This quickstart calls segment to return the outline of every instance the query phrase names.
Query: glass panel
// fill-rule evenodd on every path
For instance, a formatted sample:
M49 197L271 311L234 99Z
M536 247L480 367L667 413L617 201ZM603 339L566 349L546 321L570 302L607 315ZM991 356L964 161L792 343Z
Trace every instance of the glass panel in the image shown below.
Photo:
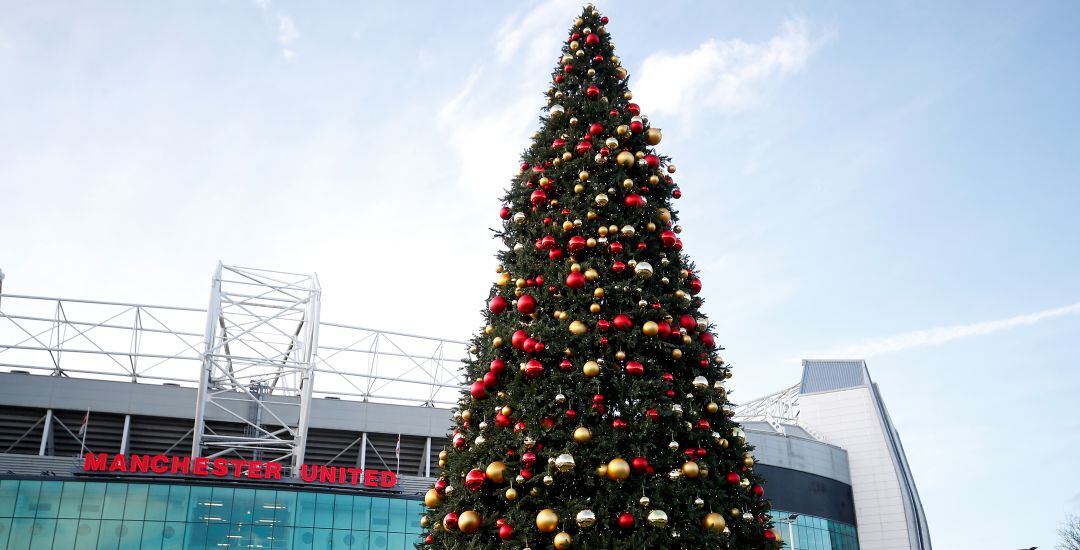
M11 529L12 518L8 517L0 517L0 547L6 547L6 545Z
M312 547L318 549L328 549L332 548L332 537L333 531L330 529L322 529L316 528L314 531L314 541Z
M336 529L351 529L353 496L348 494L340 494L334 496L333 527Z
M102 520L99 535L98 548L114 550L118 548L121 534L122 522L118 520Z
M368 549L381 550L388 548L387 543L387 534L384 532L371 532L369 535L369 542Z
M334 519L334 495L325 493L316 493L316 510L314 526L320 528L332 528ZM318 548L323 548L320 544ZM319 540L317 536L315 540Z
M40 518L55 518L57 514L63 489L63 482L57 481L42 482L36 506L36 516Z
M37 500L41 485L41 481L29 481L23 480L19 484L15 507L13 515L16 517L34 517Z
M53 542L53 548L58 549L71 550L75 546L79 521L76 519L61 519L57 521ZM69 485L80 485L82 484L73 482Z
M349 530L335 529L333 532L333 549L341 549L358 548L355 544L357 538L353 532Z
M297 520L295 510L297 493L290 491L277 491L274 519L277 525L292 527Z
M119 550L139 550L142 537L143 521L123 521L120 531L121 532Z
M12 523L11 531L6 548L12 550L19 550L28 549L31 541L32 532L34 521L32 518L24 518L15 518Z
M271 524L267 524L256 524L252 526L251 533L251 543L256 548L269 548L273 540L273 528Z
M229 533L227 537L229 540L230 546L240 546L247 547L250 543L251 524L246 523L233 523L230 527Z
M170 488L168 485L160 484L149 485L146 510L144 520L150 520L161 521L165 520L168 503Z
M405 518L406 510L405 506L407 501L400 499L388 499L389 503L389 522L388 531L401 533L405 533Z
M144 484L128 484L127 498L124 511L123 519L128 520L142 520L146 511L149 487Z
M355 496L353 499L353 512L352 529L367 531L369 528L371 504L371 497L365 496Z
M19 480L2 480L0 483L0 517L11 517L14 509L18 493ZM6 538L6 532L2 534ZM1 543L4 539L0 538Z
M293 528L293 544L292 548L301 550L313 548L312 544L314 539L313 529L309 528Z
M158 550L161 548L165 523L161 521L144 521L141 541L140 550Z
M354 538L351 548L359 550L365 550L369 548L369 537L370 535L368 531L352 531L351 534Z
M190 493L190 487L179 485L169 487L168 501L166 513L166 519L169 521L185 521L188 516L188 497Z
M273 543L272 548L276 548L287 549L292 547L293 529L290 527L278 524L280 525L275 525L273 533Z
M379 497L372 497L371 502L371 519L369 529L372 531L387 531L389 524L389 504L388 499Z
M201 522L206 522L212 508L208 504L212 502L212 487L197 486L190 488L190 493L188 509L186 521Z
M53 545L53 540L56 524L56 519L36 519L32 527L33 531L30 548L33 550L50 550Z
M126 498L127 489L126 484L120 483L110 483L106 485L106 492L101 517L104 519L122 519ZM113 536L113 534L105 533L105 526L103 523L102 528L103 532L102 537ZM116 538L117 544L120 539Z
M185 548L201 548L205 546L206 537L208 532L208 525L205 523L188 523L184 534Z
M232 509L232 503L233 489L225 487L213 487L212 492L212 497L204 503L204 507L202 509L210 522L229 522Z
M211 548L219 546L228 546L229 525L219 523L209 524L207 528L205 543L203 547L207 548Z
M85 484L81 482L65 482L58 512L58 517L63 518L79 518L79 509L81 506ZM74 543L74 539L72 539L72 546Z
M167 522L162 531L162 550L178 550L184 547L185 531L186 524L181 522Z
M255 493L251 519L254 525L272 525L274 520L276 505L275 501L276 497L276 491L270 490L257 490Z
M405 514L406 520L406 533L415 534L421 533L422 529L420 523L420 518L423 510L423 506L422 502L409 500L410 501L406 501L406 510Z
M98 547L100 521L96 520L85 520L79 520L77 528L76 549L81 550L92 550Z
M254 489L236 489L233 496L230 523L249 525L252 523L252 519L255 491Z
M407 541L412 537L403 533L390 533L388 536L387 548L391 550L406 550Z
M315 503L316 497L315 493L307 492L298 492L297 495L295 515L295 525L303 527L310 527L314 525L315 517Z
M86 483L84 486L81 507L80 505L79 517L83 519L98 519L101 517L106 489L106 484L102 483ZM97 532L97 523L95 523L94 531Z

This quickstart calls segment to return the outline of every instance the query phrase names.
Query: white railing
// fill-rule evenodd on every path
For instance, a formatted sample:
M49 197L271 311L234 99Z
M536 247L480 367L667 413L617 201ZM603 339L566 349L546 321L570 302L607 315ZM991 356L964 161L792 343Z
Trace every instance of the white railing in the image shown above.
M197 388L205 343L206 309L8 294L0 297L0 371L25 371L29 373L147 383L167 383ZM321 397L448 408L454 405L461 389L461 361L467 357L468 342L325 322L319 324L319 339L315 358L314 395Z

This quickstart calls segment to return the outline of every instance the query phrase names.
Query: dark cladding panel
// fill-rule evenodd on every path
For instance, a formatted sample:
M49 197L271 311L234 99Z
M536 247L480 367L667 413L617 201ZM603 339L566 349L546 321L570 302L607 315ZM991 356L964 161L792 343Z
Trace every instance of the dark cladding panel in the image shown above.
M851 487L841 482L828 478L795 470L758 463L754 468L757 473L765 478L766 497L771 500L773 509L815 516L850 524L856 525L854 502Z

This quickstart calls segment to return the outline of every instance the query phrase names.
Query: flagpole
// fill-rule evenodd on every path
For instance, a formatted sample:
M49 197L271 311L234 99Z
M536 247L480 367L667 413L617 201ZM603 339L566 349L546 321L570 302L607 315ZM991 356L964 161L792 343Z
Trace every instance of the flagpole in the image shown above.
M81 432L81 453L84 457L86 453L86 447L85 443L86 435L88 431L88 424L90 411L88 407L84 420Z

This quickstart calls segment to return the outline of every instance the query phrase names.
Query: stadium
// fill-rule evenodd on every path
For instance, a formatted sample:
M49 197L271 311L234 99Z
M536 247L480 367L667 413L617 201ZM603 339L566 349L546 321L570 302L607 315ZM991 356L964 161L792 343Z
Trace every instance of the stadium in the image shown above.
M438 459L461 385L458 365L468 353L466 342L326 322L320 319L321 290L316 276L220 265L213 276L208 309L0 294L0 539L6 548L342 548L409 549L419 540L422 495L438 475ZM899 436L863 360L804 360L801 382L774 394L739 406L736 412L765 477L779 536L796 549L930 549L928 528Z

